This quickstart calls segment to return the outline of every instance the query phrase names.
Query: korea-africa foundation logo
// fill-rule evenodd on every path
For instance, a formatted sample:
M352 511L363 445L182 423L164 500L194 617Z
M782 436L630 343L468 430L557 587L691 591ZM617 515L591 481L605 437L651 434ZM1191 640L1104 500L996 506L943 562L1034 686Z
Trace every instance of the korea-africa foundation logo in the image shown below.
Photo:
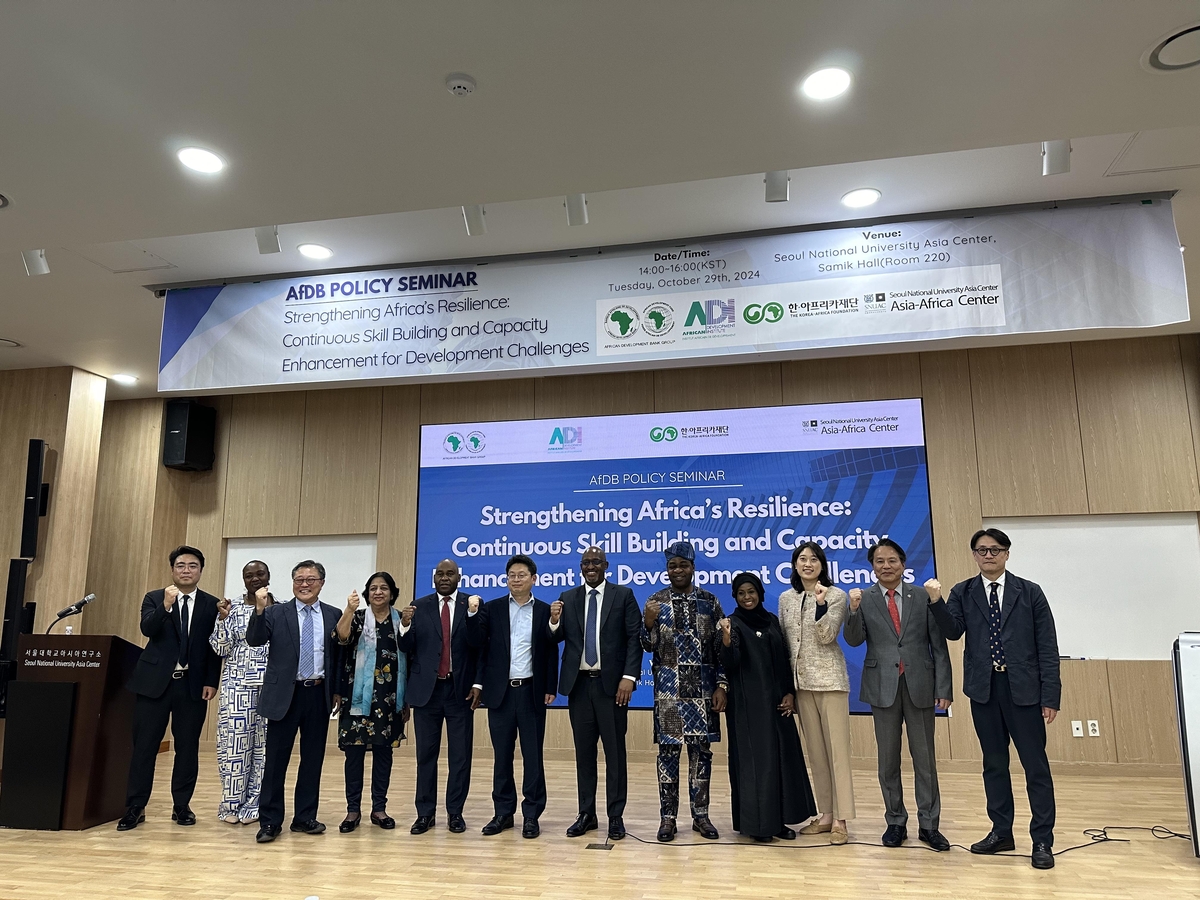
M650 337L660 337L666 335L672 330L675 323L673 306L664 302L653 302L644 308L642 312L642 329Z
M772 301L764 305L753 303L746 305L743 312L743 319L750 325L762 323L772 324L780 321L784 315L784 307L780 303Z
M678 430L673 426L664 427L653 427L650 431L649 435L652 441L657 443L664 441L671 442L676 440L679 434Z
M640 323L638 311L630 305L619 305L609 310L605 316L604 327L609 336L615 339L626 339L631 337L637 332Z
M465 445L467 450L472 453L479 453L483 451L486 445L484 433L477 431L473 431L465 437Z
M870 313L876 313L886 311L886 293L874 293L864 295L864 302L865 312Z
M444 438L443 445L444 449L450 453L456 454L463 450L466 445L464 437L459 433L455 432L451 432Z

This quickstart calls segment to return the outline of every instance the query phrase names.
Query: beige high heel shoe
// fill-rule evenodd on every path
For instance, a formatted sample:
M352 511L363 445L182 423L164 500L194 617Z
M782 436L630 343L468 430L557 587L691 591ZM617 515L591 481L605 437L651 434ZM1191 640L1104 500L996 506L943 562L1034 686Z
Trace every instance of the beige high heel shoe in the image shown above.
M812 835L831 832L833 822L821 824L819 819L815 819L797 831L802 835Z

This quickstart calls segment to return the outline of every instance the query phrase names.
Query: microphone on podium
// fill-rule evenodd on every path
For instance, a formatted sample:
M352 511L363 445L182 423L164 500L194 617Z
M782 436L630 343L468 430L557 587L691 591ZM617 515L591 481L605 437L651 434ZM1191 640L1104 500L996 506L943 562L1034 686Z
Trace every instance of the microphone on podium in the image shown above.
M56 618L47 629L47 633L58 621L68 617L80 614L85 606L96 599L95 593L90 593L80 600L61 610L57 614Z

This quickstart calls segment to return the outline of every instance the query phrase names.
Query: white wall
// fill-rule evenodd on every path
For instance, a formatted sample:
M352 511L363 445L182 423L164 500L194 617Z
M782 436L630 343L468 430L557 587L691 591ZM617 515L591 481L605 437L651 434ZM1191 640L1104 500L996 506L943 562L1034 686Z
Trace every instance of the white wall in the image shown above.
M291 599L291 568L303 559L314 559L326 567L326 582L321 594L322 601L341 608L352 589L362 594L367 579L376 569L376 535L331 535L318 536L231 538L227 540L225 576L225 596L235 598L245 591L241 578L242 567L253 558L266 562L272 577L271 590L277 600L283 602Z

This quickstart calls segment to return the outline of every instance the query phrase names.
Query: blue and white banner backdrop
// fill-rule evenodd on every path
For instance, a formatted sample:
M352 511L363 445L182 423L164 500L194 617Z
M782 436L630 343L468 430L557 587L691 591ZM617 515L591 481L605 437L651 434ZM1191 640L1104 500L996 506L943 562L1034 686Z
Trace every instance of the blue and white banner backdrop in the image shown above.
M766 585L768 608L777 613L779 595L789 587L791 551L799 542L811 539L827 550L833 582L845 590L874 584L866 550L885 535L907 548L906 582L919 584L934 575L931 519L921 401L906 400L643 415L423 426L421 435L415 596L433 592L433 572L442 558L454 559L463 571L462 589L489 599L506 595L505 562L511 554L526 553L538 563L537 597L550 602L581 581L578 565L582 551L594 543L607 551L609 581L630 587L643 607L648 596L666 586L664 547L678 539L691 540L697 548L696 583L715 593L728 614L734 607L730 581L740 571L756 571ZM867 711L857 700L864 649L844 646L850 671L852 709ZM648 655L633 705L647 708L653 704Z
M565 372L649 365L658 360L791 351L813 348L1083 329L1159 326L1189 320L1182 258L1169 200L1139 202L739 238L534 259L513 259L307 277L167 291L160 351L159 391L170 392L433 377L535 369Z

